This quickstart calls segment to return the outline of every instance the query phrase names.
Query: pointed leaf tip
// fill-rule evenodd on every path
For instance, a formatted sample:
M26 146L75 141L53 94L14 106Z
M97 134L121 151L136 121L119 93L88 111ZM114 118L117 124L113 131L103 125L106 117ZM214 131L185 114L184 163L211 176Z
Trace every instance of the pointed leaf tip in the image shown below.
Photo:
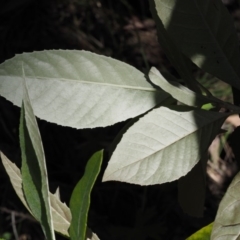
M86 167L84 175L74 188L70 201L70 207L72 215L72 221L69 229L69 233L72 240L85 240L86 235L87 225L88 212L90 204L90 197L91 191L98 175L99 174L103 156L103 152L102 150L95 153L89 160Z
M44 151L43 148L41 138L36 120L33 111L29 97L28 92L27 85L25 81L25 78L23 66L22 65L23 81L22 85L23 89L23 100L21 112L19 132L20 136L20 144L22 156L22 165L21 169L22 175L22 182L25 199L33 215L40 223L42 227L44 233L47 239L51 240L55 240L55 237L53 223L51 210L49 192L47 174Z

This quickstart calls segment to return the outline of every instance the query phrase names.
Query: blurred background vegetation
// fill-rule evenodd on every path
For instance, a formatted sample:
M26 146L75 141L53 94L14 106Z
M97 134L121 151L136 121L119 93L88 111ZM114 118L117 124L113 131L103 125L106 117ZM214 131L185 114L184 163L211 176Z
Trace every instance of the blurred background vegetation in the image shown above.
M213 221L215 216L218 205L228 185L238 168L231 147L231 142L236 142L236 136L231 134L239 124L238 117L228 119L224 126L227 132L218 136L214 141L210 149L205 203L204 214L203 218L195 218L184 214L177 201L177 182L160 185L145 187L123 183L113 182L101 183L101 178L107 163L111 143L117 134L127 122L120 123L110 127L93 129L79 130L63 127L42 120L38 121L46 155L51 192L55 192L56 188L60 187L61 199L68 204L70 195L76 183L82 176L86 162L93 152L104 148L106 153L102 171L92 194L92 201L89 217L89 227L98 234L101 240L125 240L184 239L203 226ZM152 66L169 71L177 77L178 75L165 56L157 39L155 24L151 17L149 9L148 0L45 0L41 1L31 0L2 0L0 11L0 63L19 53L50 49L73 49L86 50L112 57L128 63L147 73ZM5 239L32 240L44 239L40 227L28 213L16 196L1 163L0 164L0 236ZM0 150L19 166L21 162L18 136L19 114L19 109L4 99L0 97ZM209 75L199 71L193 66L196 78L216 96L226 101L232 101L231 90L228 85ZM224 3L232 15L237 31L240 32L240 10L238 1L230 0L225 0ZM56 239L63 239L60 235Z

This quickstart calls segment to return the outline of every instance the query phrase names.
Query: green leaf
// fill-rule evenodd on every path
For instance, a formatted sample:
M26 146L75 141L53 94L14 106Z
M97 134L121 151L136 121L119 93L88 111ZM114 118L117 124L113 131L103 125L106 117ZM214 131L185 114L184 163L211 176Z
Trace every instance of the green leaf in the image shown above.
M240 193L239 189L240 185L240 171L235 177L230 185L221 202L219 206L218 210L213 227L211 238L212 240L219 239L239 239L240 237L240 216L239 212L240 204Z
M29 93L35 115L39 118L65 126L76 128L85 128L102 127L114 124L139 115L147 111L160 103L170 95L162 91L158 91L147 82L143 73L131 66L117 60L107 57L84 51L70 50L49 50L40 52L26 53L16 56L0 65L0 95L11 101L14 105L21 106L22 96L22 86L21 82L22 74L22 62L26 73L26 80L29 87Z
M72 221L69 230L71 240L84 240L86 234L87 220L88 212L90 204L90 194L97 177L100 171L101 163L102 163L103 151L98 151L90 158L87 164L84 175L75 187L70 200L70 207L72 215Z
M199 67L226 82L240 89L240 64L239 45L237 35L230 15L220 0L155 0L156 8L158 15L162 21L165 28L178 48Z
M25 80L24 78L23 84L24 94L23 103L21 111L20 128L20 144L22 156L22 165L21 169L22 175L22 181L24 196L27 203L33 215L40 223L42 227L44 233L47 239L52 240L56 239L55 238L52 217L50 206L50 200L49 195L47 173L44 152L40 135L35 117L33 112L28 94Z
M210 103L206 104L201 107L203 110L210 110L214 108L214 107L215 106Z
M71 217L71 213L69 208L63 203L54 195L50 193L49 192L50 196L51 208L53 220L54 230L66 236L68 236L68 231L67 231L70 225ZM9 177L13 187L16 193L20 199L21 201L30 213L32 214L25 199L22 187L22 176L20 171L17 166L13 163L1 152L0 153L3 165Z
M62 203L56 194L51 194L49 191L50 198L52 215L53 219L54 230L63 235L68 237L69 236L68 231L70 224L72 218L70 209L69 209L65 203ZM2 161L4 167L9 177L13 187L20 200L32 215L31 210L30 210L24 197L24 195L22 187L22 176L20 171L17 166L13 163L1 152L0 153L0 154ZM96 234L92 233L92 232L88 227L87 231L87 235L86 239L94 240L98 240L98 238Z
M54 230L66 236L68 236L68 231L67 231L70 225L71 218L71 213L69 208L63 203L54 195L50 193L49 192L50 195L51 207L53 219ZM2 153L0 153L3 165L7 173L10 178L10 180L15 191L18 196L23 204L32 215L32 213L24 197L24 195L22 187L22 176L20 171L17 166L13 163L1 152Z
M207 149L213 139L218 132L221 126L228 114L215 112L211 112L182 106L176 106L170 108L162 107L153 110L143 117L137 122L124 134L122 139L112 156L103 177L103 181L115 180L143 185L147 185L158 184L175 180L185 175L195 166Z
M213 223L210 224L204 227L186 239L187 240L210 240L210 239L212 228Z
M196 81L193 76L189 66L189 61L182 53L177 47L167 32L161 20L158 16L158 12L156 10L156 4L157 2L153 0L149 0L150 5L150 9L157 26L157 31L158 37L160 44L171 63L175 68L181 77L186 83L189 88L196 92L200 92L198 88L197 89Z

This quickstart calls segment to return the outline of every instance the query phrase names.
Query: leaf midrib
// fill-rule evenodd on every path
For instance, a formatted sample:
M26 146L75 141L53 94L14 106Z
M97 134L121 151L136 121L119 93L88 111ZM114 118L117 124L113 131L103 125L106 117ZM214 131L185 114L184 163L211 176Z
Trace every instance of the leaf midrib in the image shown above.
M159 153L161 150L162 152L164 148L161 149L156 151L143 158L139 159L138 160L123 167L120 168L123 169L127 167L131 167L130 166L135 164L139 162L140 161L144 161L148 158ZM196 129L195 131L191 132L191 133L179 138L177 141L174 141L166 146L164 147L166 148L176 143L177 142L181 141L188 136L189 136L195 133L208 125L209 124L205 124L201 127ZM215 121L221 120L220 119L225 116L222 116L218 118L211 122L212 125ZM118 169L114 171L109 175L107 176L110 176L119 171L120 170L118 167Z
M119 88L130 89L142 91L159 92L159 90L154 88L139 87L135 86L123 85L115 84L105 83L89 81L73 79L59 78L44 77L34 76L26 76L26 79L30 79L28 80L35 79L43 80L58 81L66 81L66 82L70 81L79 83L84 84L89 84L98 85L107 86L115 88ZM6 75L9 77L18 77L20 76L14 75Z

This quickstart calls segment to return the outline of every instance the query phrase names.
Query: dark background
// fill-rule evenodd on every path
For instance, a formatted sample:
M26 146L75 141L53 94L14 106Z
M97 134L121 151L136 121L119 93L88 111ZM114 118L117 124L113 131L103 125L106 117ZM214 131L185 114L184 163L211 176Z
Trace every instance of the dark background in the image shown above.
M124 183L112 182L101 183L101 178L108 161L111 144L116 135L127 122L119 123L111 127L82 130L59 126L42 120L38 120L46 157L49 176L50 189L53 193L59 185L60 189L61 199L68 204L71 192L83 173L87 161L94 152L101 149L105 149L105 155L101 173L93 190L88 224L101 240L125 240L184 239L200 228L213 221L219 202L235 172L228 175L220 185L208 176L206 190L207 192L203 218L195 218L184 214L177 201L177 182L146 187ZM47 49L83 49L112 57L128 63L147 73L151 65L161 69L165 68L177 76L175 71L166 58L157 40L155 25L151 17L147 0L121 0L117 1L107 0L91 0L87 1L75 0L51 0L47 1L19 0L2 0L0 10L0 63L19 53L37 51ZM0 235L8 239L31 240L44 239L40 227L28 213L16 196L6 173L0 162ZM12 161L20 167L21 160L18 135L19 115L19 109L3 98L0 98L0 150ZM239 16L239 5L237 1L223 1L233 17L237 31L240 29ZM227 94L223 92L221 97L225 98ZM63 239L60 235L56 239ZM223 157L226 161L230 160Z

